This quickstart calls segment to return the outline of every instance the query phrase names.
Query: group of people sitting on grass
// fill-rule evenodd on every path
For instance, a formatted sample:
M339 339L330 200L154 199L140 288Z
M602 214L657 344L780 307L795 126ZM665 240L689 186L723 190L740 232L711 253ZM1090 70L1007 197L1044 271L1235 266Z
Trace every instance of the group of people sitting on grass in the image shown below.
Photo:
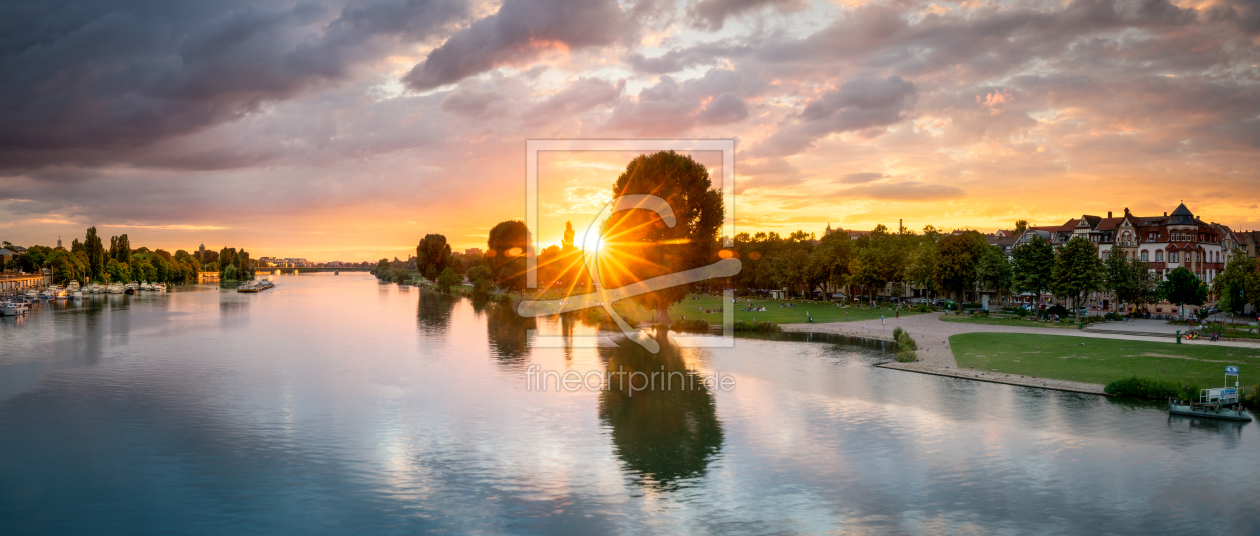
M699 310L701 310L706 313L722 313L724 308L720 307L719 308L713 309L699 308Z
M1189 331L1185 336L1185 340L1194 340L1201 339L1201 334L1196 331ZM1216 342L1220 339L1220 335L1215 332L1210 332L1210 341Z

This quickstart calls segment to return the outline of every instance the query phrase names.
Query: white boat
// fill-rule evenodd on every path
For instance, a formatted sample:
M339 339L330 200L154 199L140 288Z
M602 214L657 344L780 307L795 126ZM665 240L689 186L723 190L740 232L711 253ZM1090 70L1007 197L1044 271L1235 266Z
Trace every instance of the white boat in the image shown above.
M39 292L34 289L29 289L25 294L26 298L32 300L37 300L39 297Z
M71 294L72 299L81 299L85 298L85 296L82 291L76 291Z
M9 301L9 302L0 303L0 316L15 316L24 315L29 312L29 308L26 303Z
M152 286L152 290L159 292L166 292L167 288L165 284L161 283L154 283Z
M140 284L139 289L139 290L146 291L154 290L152 285L149 282L145 281Z
M1248 422L1253 419L1242 407L1242 393L1239 387L1239 366L1225 366L1225 385L1221 388L1200 389L1200 397L1198 401L1169 400L1169 414L1178 415L1216 419ZM1232 376L1235 382L1233 387L1229 386L1229 380Z

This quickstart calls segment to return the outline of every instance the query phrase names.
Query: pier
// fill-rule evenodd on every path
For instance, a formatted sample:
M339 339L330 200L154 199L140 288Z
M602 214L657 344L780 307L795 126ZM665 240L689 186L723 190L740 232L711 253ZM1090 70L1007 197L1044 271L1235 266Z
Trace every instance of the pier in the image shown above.
M43 270L39 274L31 274L5 273L0 274L0 295L9 295L30 289L37 289L46 287L52 285L52 273L48 270Z

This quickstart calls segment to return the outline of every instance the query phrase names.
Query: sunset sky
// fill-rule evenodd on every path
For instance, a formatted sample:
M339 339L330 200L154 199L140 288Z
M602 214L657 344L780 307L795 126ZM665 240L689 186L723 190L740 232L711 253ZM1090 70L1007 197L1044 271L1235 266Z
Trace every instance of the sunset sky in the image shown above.
M6 2L0 25L0 239L26 246L80 237L93 224L103 236L129 233L132 245L178 249L244 247L253 255L352 261L407 255L426 232L443 233L457 250L484 245L490 226L525 215L525 141L529 139L735 138L738 231L868 229L877 224L992 230L1022 218L1049 225L1086 213L1163 214L1183 200L1195 214L1238 230L1260 228L1260 3L1253 0L1013 2L730 0L612 2L607 0L209 2L191 1ZM575 153L546 160L543 244L558 242L564 219L596 213L625 161Z

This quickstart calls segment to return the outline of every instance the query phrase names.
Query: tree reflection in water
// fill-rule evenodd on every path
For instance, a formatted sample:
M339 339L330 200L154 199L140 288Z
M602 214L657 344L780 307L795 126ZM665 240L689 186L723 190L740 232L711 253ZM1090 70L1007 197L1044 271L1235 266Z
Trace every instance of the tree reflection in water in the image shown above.
M702 384L700 374L687 370L679 350L663 337L657 337L662 346L659 354L651 354L638 344L624 341L620 347L601 350L610 379L609 389L601 392L599 413L601 420L609 426L616 452L628 471L635 473L642 485L660 490L673 490L685 485L686 480L703 476L721 448L723 436L713 396ZM659 373L655 388L631 391L628 383L629 372ZM626 371L624 382L611 374ZM642 376L635 380L635 387L642 387ZM664 377L673 378L671 382L659 381Z
M445 335L449 327L451 314L459 298L450 294L423 290L419 294L417 310L417 318L419 329L427 335Z
M521 317L511 306L498 304L489 304L484 311L487 316L487 330L492 354L505 364L522 364L528 355L528 330L536 329L536 322L534 318Z

